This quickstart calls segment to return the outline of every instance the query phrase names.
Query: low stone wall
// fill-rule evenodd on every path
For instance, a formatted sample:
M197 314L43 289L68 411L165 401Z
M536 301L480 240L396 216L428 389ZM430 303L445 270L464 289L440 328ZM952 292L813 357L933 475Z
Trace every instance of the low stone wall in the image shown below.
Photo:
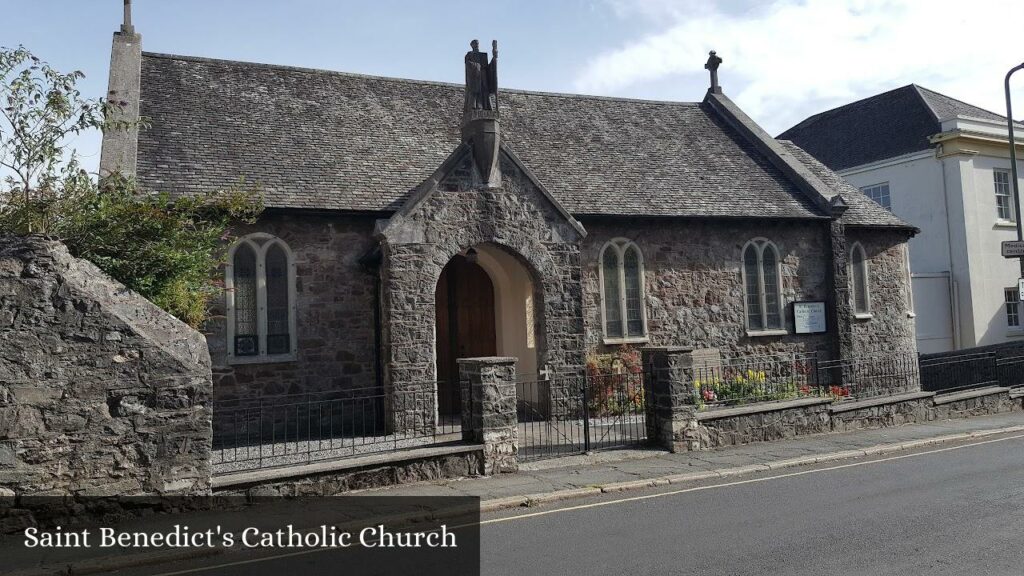
M931 412L932 419L949 419L1008 412L1022 409L1022 402L1020 397L1011 397L1010 388L996 387L982 389L936 396Z
M204 337L107 276L90 263L73 258L62 244L43 238L0 238L0 495L84 495L199 494L211 491L210 457L212 434L209 400L212 392L210 361Z
M484 447L480 445L462 445L458 446L431 447L282 469L260 470L216 477L214 481L215 494L222 495L273 496L332 496L352 491L418 482L481 475L484 471Z
M832 430L838 432L895 426L911 423L921 423L934 419L929 415L934 393L919 392L874 399L868 401L837 403L829 408Z
M784 402L776 402L696 413L698 449L704 450L734 445L780 440L806 435L823 433L830 431L828 408L830 400L814 398Z
M823 433L890 427L906 424L1024 410L1024 393L1014 392L1007 388L992 387L983 389L940 395L930 392L920 392L876 398L858 402L834 402L830 399L814 398L753 404L732 408L696 412L686 427L689 443L674 441L671 450L708 450L729 446L772 441Z

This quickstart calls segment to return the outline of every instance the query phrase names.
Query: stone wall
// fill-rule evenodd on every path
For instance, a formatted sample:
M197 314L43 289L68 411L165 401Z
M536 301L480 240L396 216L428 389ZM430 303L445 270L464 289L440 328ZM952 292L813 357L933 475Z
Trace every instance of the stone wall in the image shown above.
M377 385L376 365L377 359L374 317L376 272L361 265L359 260L376 245L372 237L373 219L368 217L300 215L268 213L255 224L238 227L235 232L240 237L257 231L267 233L286 241L293 254L296 266L297 353L294 361L267 363L229 364L227 360L226 322L223 296L215 302L214 311L216 317L205 326L214 368L217 401L249 398L262 395L295 394L370 387Z
M938 420L967 417L1016 411L1022 408L1021 396L1011 395L1009 388L994 387L986 389L940 395L936 395L934 405L931 409L930 418Z
M72 258L62 244L38 238L21 239L0 237L0 493L27 495L115 495L204 493L210 490L211 410L210 362L204 337L108 277L90 263Z
M876 352L897 351L915 355L917 351L913 318L908 313L912 311L910 304L910 281L906 256L906 233L879 229L855 229L847 228L848 247L857 241L862 245L868 260L869 291L871 318L854 319L852 327L853 341L853 355L859 356Z
M809 399L787 402L781 402L698 413L696 432L698 450L712 449L726 446L775 441L831 431L828 409L829 400Z
M931 419L930 412L933 394L927 393L913 393L905 395L885 397L867 401L836 404L830 408L832 430L840 432L876 428L890 427L904 424L925 422Z
M467 152L442 181L406 214L398 213L382 226L382 292L384 357L386 362L386 381L395 389L419 389L435 381L435 288L443 268L456 254L483 243L499 247L518 259L530 271L537 293L535 310L538 358L538 366L548 365L557 372L580 372L584 361L579 254L581 235L521 170L503 153L501 159L503 178L501 188L484 188Z
M397 453L383 455L390 457L390 461L371 465L352 466L342 467L336 470L312 473L305 472L274 479L259 478L254 473L252 479L216 487L214 492L218 495L245 495L251 497L280 496L289 497L314 496L333 496L353 491L419 482L477 476L482 473L484 466L482 447L474 446L459 450L437 450L432 454L418 454L413 457ZM418 452L430 452L425 449Z
M584 303L587 349L592 352L604 349L599 278L599 259L602 248L611 239L621 237L634 241L643 254L649 346L691 346L697 348L719 348L726 357L784 352L829 351L829 335L798 335L794 333L791 303L798 300L826 300L829 296L827 226L816 222L741 222L678 220L583 220L588 233L582 248ZM748 336L745 329L744 296L741 273L742 251L748 241L760 237L767 238L776 245L782 258L782 286L787 336Z

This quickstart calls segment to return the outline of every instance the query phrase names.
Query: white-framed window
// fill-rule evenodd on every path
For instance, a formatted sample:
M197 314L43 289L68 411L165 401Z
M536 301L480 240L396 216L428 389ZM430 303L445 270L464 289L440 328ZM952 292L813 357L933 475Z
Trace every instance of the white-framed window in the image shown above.
M871 313L870 304L869 273L869 263L864 248L859 242L855 242L850 249L849 262L849 274L852 285L851 295L855 315L859 317L870 317Z
M888 182L876 184L863 187L860 190L871 199L884 208L892 212L891 205L890 187Z
M742 252L743 258L742 272L745 296L746 329L751 332L772 331L785 330L781 292L781 266L779 252L773 243L766 239L760 238L752 240L746 244Z
M998 219L1006 221L1015 221L1015 212L1012 197L1010 176L1010 172L1006 170L997 169L993 171L994 189Z
M1021 329L1020 307L1019 295L1017 286L1012 288L1006 288L1004 291L1005 311L1008 328L1012 330L1017 330Z
M617 238L605 244L600 254L599 267L599 279L601 285L602 317L605 343L617 343L645 341L647 336L643 258L639 247L629 239Z
M228 251L225 273L228 358L231 363L288 361L294 359L297 348L296 323L295 261L291 250L283 240L266 233L254 233L238 239Z

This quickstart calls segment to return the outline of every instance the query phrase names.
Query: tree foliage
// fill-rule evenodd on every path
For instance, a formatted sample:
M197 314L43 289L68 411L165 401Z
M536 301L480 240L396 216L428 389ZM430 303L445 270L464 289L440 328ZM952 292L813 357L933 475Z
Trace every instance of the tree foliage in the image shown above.
M198 326L208 317L208 301L222 289L215 276L234 222L254 220L262 210L262 200L242 182L230 190L198 196L173 198L166 194L142 194L132 180L116 174L100 179L83 171L69 142L72 137L88 129L131 130L143 124L109 120L118 105L99 99L84 99L74 85L84 76L78 71L63 75L21 47L12 50L0 48L0 168L5 173L0 190L0 235L42 234L63 241L73 255L90 260L105 272L192 326Z

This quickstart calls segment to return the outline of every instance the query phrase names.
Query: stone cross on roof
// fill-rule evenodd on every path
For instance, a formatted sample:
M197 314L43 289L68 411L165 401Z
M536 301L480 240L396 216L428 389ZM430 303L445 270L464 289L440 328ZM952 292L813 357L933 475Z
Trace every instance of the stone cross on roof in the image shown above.
M717 72L719 65L723 62L722 58L718 57L715 51L713 50L709 52L709 57L704 67L710 72L710 85L709 92L716 93L723 93L718 82L718 76Z
M131 0L124 0L124 19L121 28L122 31L130 34L135 32L132 24L131 11Z

